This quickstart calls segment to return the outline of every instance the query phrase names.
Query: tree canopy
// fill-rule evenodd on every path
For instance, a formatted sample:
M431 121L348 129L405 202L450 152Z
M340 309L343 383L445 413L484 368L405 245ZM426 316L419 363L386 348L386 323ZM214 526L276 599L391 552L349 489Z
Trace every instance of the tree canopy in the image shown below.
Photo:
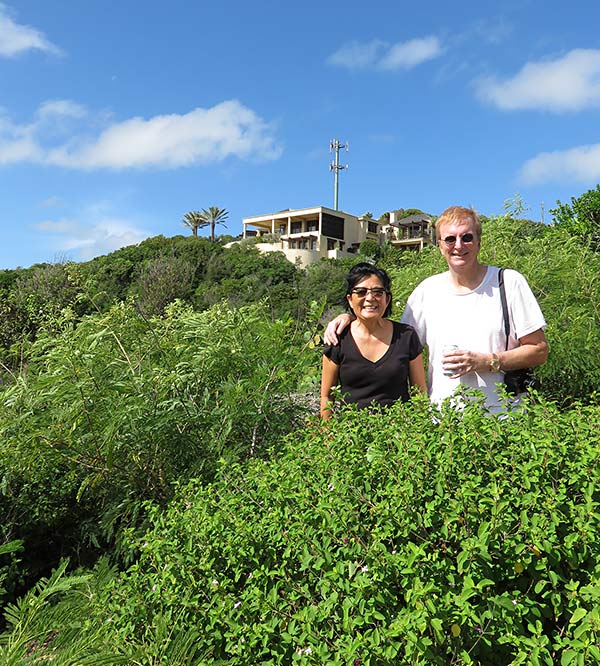
M556 209L551 209L550 213L554 216L556 226L571 234L589 242L592 248L596 251L600 250L600 184L589 190L578 197L571 197L571 204L564 204L558 201Z
M194 236L198 236L198 229L208 225L208 222L199 211L190 211L184 215L182 220L183 224L191 229Z
M215 240L215 227L218 225L226 226L225 221L228 217L228 211L217 206L212 206L207 209L203 209L201 216L205 224L202 226L210 226L211 230L210 239L213 243Z

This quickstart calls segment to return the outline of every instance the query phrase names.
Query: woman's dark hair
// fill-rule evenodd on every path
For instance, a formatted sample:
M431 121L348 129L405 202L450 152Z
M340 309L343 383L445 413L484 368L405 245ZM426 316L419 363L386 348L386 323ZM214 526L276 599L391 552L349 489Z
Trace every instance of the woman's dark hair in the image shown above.
M364 279L372 275L377 277L380 280L385 291L390 297L388 305L382 317L387 317L392 313L391 281L386 271L375 266L369 263L363 262L352 267L346 277L346 296L351 295L352 291L356 285ZM347 299L345 297L345 306L348 311L352 311Z

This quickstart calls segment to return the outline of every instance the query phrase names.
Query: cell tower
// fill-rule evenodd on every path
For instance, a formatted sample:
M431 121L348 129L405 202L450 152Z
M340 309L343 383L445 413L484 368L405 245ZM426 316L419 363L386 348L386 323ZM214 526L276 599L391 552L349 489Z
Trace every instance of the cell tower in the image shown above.
M340 165L339 160L339 154L340 148L344 148L348 153L348 142L341 144L337 138L330 141L330 153L335 153L335 159L330 162L330 171L334 171L334 210L338 210L338 207L339 171L348 169L350 165Z

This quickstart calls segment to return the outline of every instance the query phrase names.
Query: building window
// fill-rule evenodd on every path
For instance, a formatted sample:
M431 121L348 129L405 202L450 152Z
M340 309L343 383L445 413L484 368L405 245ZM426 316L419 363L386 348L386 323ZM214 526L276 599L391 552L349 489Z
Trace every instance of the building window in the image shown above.
M377 233L378 229L378 226L376 222L368 222L368 232L373 233Z
M317 243L315 238L311 238L310 241L310 249L312 250L316 250L317 248Z
M301 233L302 229L302 222L292 222L291 225L291 233L293 234L297 233Z
M316 220L312 220L307 222L307 231L311 232L312 231L318 231L318 221Z
M281 234L285 234L287 231L287 224L280 224L278 228L278 232Z
M329 238L327 240L327 250L334 250L336 246L336 242L335 239Z
M322 213L322 224L321 233L326 236L331 238L344 239L344 218L326 213Z

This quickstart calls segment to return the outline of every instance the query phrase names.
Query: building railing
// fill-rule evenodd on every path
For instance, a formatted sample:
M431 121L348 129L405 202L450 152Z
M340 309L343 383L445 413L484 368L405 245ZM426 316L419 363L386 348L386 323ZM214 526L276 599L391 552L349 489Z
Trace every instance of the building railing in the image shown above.
M399 229L392 233L391 240L417 240L422 239L426 241L431 239L430 233L427 231L419 230Z
M256 230L252 229L246 229L245 234L246 238L260 238L264 242L278 242L281 238L281 234L276 232L277 233L271 233L269 230L263 229Z

